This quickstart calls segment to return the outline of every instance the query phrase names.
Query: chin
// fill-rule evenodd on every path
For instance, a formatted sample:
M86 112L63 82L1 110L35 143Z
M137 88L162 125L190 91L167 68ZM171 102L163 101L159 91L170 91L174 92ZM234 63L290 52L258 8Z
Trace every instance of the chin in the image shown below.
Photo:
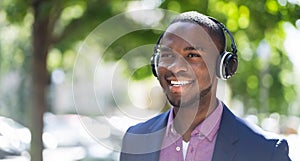
M183 97L175 98L167 96L169 102L172 106L181 108L188 107L198 107L200 101L200 97L199 96L191 98L187 99L189 98L181 98Z

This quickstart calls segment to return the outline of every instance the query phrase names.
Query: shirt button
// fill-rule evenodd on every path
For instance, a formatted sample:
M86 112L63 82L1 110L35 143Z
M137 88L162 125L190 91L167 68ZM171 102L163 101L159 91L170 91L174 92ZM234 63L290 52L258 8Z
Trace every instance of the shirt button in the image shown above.
M176 148L177 153L178 152L179 152L181 148L178 146Z
M201 139L205 138L205 135L200 133L199 136L200 140Z

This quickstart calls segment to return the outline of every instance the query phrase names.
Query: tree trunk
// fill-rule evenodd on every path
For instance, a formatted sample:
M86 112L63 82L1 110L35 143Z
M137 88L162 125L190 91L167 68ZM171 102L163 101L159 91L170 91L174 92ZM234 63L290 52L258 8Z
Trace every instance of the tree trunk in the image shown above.
M32 3L33 5L34 19L32 35L32 50L33 48L31 67L31 96L29 97L30 107L29 114L30 118L30 127L32 135L31 147L30 151L31 155L31 161L43 161L43 143L42 139L43 129L43 115L46 109L46 99L47 75L48 77L47 70L47 66L46 64L49 45L49 15L41 14L42 10L41 11L42 0L37 0Z

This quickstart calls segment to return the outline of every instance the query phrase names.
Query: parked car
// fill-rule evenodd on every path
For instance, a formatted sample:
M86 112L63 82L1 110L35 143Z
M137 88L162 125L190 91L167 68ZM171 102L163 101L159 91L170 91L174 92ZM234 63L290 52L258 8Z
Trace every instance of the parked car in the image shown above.
M20 160L29 159L29 154L28 150L30 145L31 138L31 134L29 129L26 127L10 118L0 116L0 159L2 160L10 158L11 161L13 157L14 158L25 158L23 159L18 159Z

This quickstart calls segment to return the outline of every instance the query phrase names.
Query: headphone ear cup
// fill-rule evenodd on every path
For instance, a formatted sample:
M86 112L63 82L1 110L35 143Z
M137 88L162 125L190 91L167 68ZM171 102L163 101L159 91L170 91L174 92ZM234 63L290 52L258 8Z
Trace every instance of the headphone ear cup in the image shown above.
M156 59L157 55L158 54L153 53L153 54L150 60L151 65L151 69L154 76L157 77L158 77L157 72L157 65L156 61L157 57Z
M218 59L216 68L217 70L217 76L221 79L225 80L231 77L236 73L238 65L238 62L237 55L230 52L226 52L226 51L220 55Z
M155 77L158 77L158 73L157 71L159 59L160 55L159 44L164 34L163 32L159 37L154 48L154 50L152 56L150 60L152 72Z

